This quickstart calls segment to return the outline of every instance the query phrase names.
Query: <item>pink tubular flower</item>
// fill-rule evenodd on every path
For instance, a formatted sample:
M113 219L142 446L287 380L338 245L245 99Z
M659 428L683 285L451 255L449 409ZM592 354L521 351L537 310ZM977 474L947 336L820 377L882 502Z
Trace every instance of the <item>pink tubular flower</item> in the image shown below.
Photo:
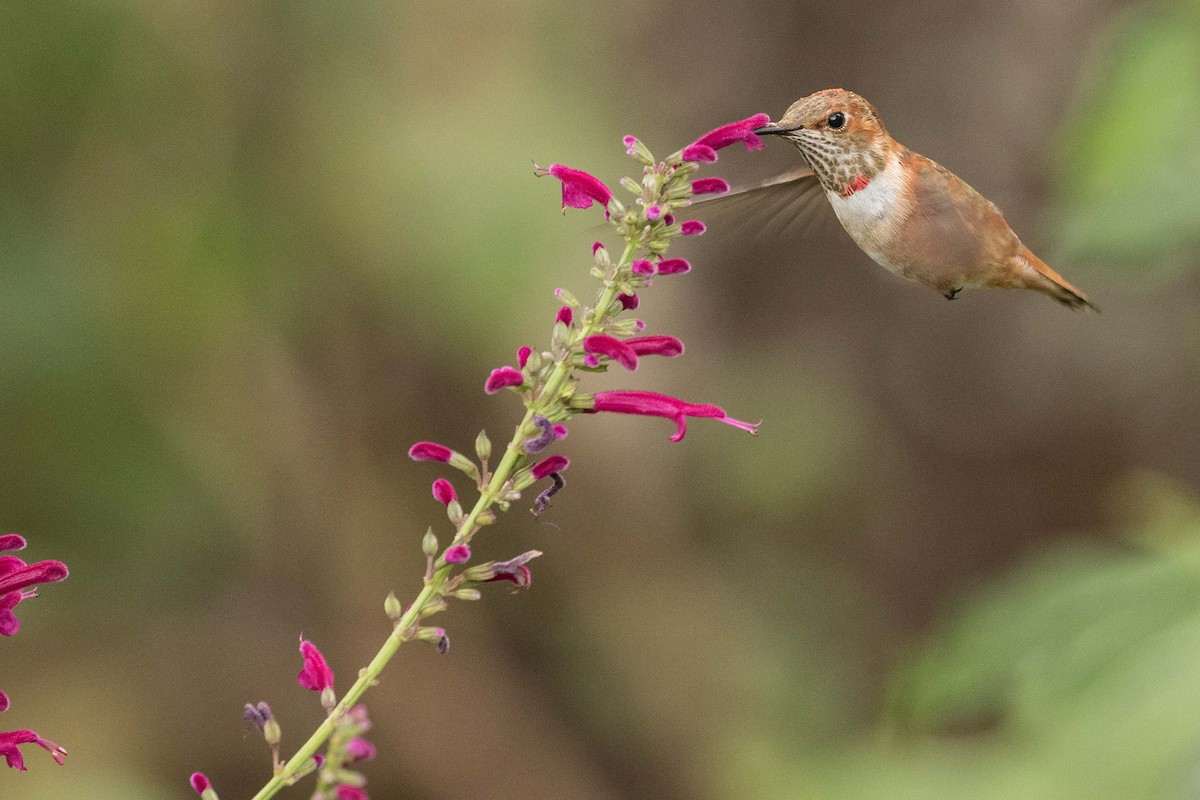
M337 800L369 800L369 795L364 789L344 784L337 786L336 793Z
M569 327L573 321L573 312L571 306L564 305L558 310L556 317L556 322L560 322Z
M648 220L653 221L658 220L662 215L662 210L660 206L656 205L651 205L645 209L645 215Z
M307 640L300 639L300 650L304 663L303 668L298 675L298 682L303 687L315 691L322 692L327 689L332 689L334 681L334 674L316 645Z
M415 461L435 461L449 464L455 453L450 448L436 443L423 441L413 445L408 452L409 457Z
M640 304L640 300L637 294L623 294L618 295L617 299L625 310L632 310L637 308Z
M19 631L20 623L14 612L15 607L23 601L37 596L37 590L27 588L38 584L58 582L66 579L70 572L63 562L52 560L41 561L30 564L15 556L0 556L0 635L11 636ZM16 534L0 535L0 550L17 550L27 546L24 538Z
M9 732L0 732L0 755L4 756L9 767L22 771L26 769L19 745L32 743L46 750L59 765L63 765L63 757L67 755L67 751L55 743L41 737L34 731L25 729Z
M457 495L451 483L447 479L439 478L432 483L432 494L436 500L446 506L452 502L457 500Z
M681 223L681 234L687 236L700 235L706 232L706 224L699 220L688 220Z
M651 336L637 337L626 340L624 344L635 352L638 356L651 355L670 357L681 355L684 351L684 344L673 336Z
M655 275L655 267L654 263L647 259L637 259L631 265L631 270L635 275L650 276Z
M708 177L698 179L692 182L692 191L694 195L709 194L720 194L730 191L730 186L726 181L718 177Z
M485 393L494 394L505 388L519 386L524 383L524 377L521 371L507 365L491 371L485 383Z
M211 783L204 773L196 772L190 776L190 783L192 787L198 794L202 794L211 787Z
M526 365L532 352L531 348L527 346L522 346L517 352L517 357L519 368L523 369Z
M717 161L716 151L740 141L746 145L747 150L761 149L763 145L762 140L753 131L770 123L769 115L759 113L746 119L716 128L698 139L694 143L684 150L682 156L683 160L710 163Z
M761 423L748 423L729 417L722 408L714 405L694 404L669 396L650 392L636 391L609 391L595 394L592 408L582 409L586 413L608 412L661 417L673 420L678 427L669 440L679 442L686 433L686 421L687 417L712 418L754 434Z
M531 471L533 478L539 480L546 477L551 474L564 471L569 465L569 459L562 455L553 455L541 461L534 465Z
M671 258L660 261L657 266L657 274L662 275L683 274L691 271L691 265L687 260L680 258Z
M603 243L599 241L595 241L592 246L592 253L594 257L599 250L605 249Z
M616 338L605 334L595 334L584 339L583 346L585 353L592 355L609 357L628 370L635 370L638 365L638 353L627 344Z
M446 563L453 564L462 564L468 562L471 556L471 550L467 544L464 543L450 546L446 551L444 556Z
M586 209L596 202L605 208L605 218L609 219L608 204L612 197L612 192L603 182L588 173L558 164L552 164L547 168L542 168L535 165L535 175L539 177L551 175L562 181L562 207L564 211L568 207Z

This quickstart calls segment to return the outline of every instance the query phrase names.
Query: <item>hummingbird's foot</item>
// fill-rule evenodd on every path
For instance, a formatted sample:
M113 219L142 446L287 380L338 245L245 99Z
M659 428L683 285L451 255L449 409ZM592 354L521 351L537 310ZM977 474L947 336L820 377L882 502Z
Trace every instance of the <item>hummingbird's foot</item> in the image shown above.
M945 293L944 296L947 300L954 300L961 291L963 287L960 286L952 289Z

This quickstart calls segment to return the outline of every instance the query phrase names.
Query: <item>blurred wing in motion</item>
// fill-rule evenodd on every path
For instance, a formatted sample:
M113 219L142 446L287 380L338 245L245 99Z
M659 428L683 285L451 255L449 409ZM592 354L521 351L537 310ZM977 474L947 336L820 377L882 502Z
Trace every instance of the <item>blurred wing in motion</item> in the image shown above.
M694 201L689 212L709 224L718 226L729 225L771 238L807 236L811 234L827 233L838 228L836 218L825 197L822 188L810 168L804 167L772 178L756 185L740 188L726 194Z

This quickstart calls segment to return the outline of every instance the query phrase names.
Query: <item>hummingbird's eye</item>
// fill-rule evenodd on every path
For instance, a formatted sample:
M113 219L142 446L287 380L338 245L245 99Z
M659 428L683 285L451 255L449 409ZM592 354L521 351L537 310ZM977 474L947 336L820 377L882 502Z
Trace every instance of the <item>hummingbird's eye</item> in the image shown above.
M841 112L833 112L827 119L827 124L831 129L838 130L844 127L846 120L845 115Z

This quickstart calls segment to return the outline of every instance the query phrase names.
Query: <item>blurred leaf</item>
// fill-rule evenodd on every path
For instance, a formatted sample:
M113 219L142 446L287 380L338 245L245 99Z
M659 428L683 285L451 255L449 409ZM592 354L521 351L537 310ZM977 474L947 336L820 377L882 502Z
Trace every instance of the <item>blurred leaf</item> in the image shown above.
M1062 242L1074 258L1098 262L1141 277L1153 269L1163 269L1172 257L1200 240L1200 149L1195 146L1195 132L1200 126L1200 2L1181 0L1153 14L1125 15L1109 48L1100 58L1107 72L1098 80L1064 139L1062 158Z

